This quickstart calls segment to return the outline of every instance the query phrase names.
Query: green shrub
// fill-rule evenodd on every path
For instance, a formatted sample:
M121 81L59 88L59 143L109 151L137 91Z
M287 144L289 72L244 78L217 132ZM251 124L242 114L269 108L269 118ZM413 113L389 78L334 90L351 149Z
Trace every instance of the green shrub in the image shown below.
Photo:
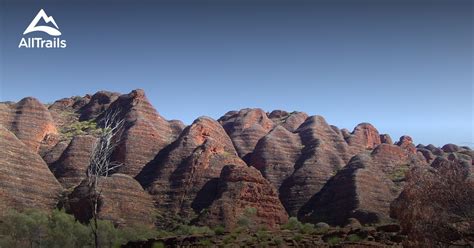
M154 242L152 246L152 248L165 248L165 245L161 242Z
M214 235L214 233L209 227L205 226L197 226L183 225L179 225L174 231L173 233L177 235L192 235L201 234L210 235Z
M281 227L282 229L291 230L299 230L299 229L301 225L301 221L300 223L296 217L290 217L287 223L283 224Z
M89 121L84 121L80 122L78 121L71 124L62 128L60 131L61 135L61 138L66 140L78 135L87 135L85 134L95 135L99 134L101 132L101 128L97 126L97 123L93 120L87 120Z
M300 228L300 232L304 234L311 234L315 232L315 230L314 225L309 223L307 223L303 224Z
M208 247L212 245L212 243L210 239L203 239L199 241L199 245L201 246Z
M14 211L7 212L0 220L0 247L48 247L56 248L69 247L73 248L86 247L93 247L93 235L90 226L82 224L76 220L73 216L68 214L61 210L55 210L50 214L45 213L37 210L26 210L22 212ZM132 240L145 240L157 236L158 232L146 227L134 227L119 229L114 226L110 221L101 220L98 222L99 230L98 234L99 242L101 247L116 247L126 243Z
M347 239L349 241L353 242L357 242L363 240L363 238L356 234L352 234L348 236Z
M300 241L304 238L303 237L301 234L298 233L294 235L293 238L294 240L299 242Z
M255 223L253 221L257 212L256 208L249 207L245 209L243 214L240 217L237 222L238 226L240 227L248 230L249 229L252 227L256 227Z
M290 217L287 223L283 224L280 228L293 231L297 231L303 234L311 234L315 232L316 231L313 224L307 223L302 223L295 217Z
M12 210L2 217L2 221L0 223L0 238L1 236L0 247L20 247L27 243L31 247L40 247L45 244L45 238L47 238L48 230L48 218L46 214L37 210L28 210L24 212L19 212Z
M332 245L336 245L342 242L342 239L336 236L333 236L329 238L327 242L328 244Z
M225 232L225 228L223 226L219 225L220 226L216 226L213 231L215 231L213 232L217 235L223 235Z
M277 237L273 238L273 240L274 244L278 247L282 247L284 242L284 240L280 237Z
M92 235L89 228L75 220L73 216L68 214L61 210L54 210L49 220L48 226L48 230L47 247L85 247L91 245Z

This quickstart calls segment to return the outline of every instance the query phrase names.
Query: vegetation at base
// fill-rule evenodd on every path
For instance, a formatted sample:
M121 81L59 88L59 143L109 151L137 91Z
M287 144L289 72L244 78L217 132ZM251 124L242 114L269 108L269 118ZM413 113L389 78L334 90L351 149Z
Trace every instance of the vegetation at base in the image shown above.
M214 231L209 228L210 227L205 226L179 225L173 232L173 234L178 235L214 235Z
M75 247L94 247L93 238L90 227L75 220L74 216L68 214L61 210L55 210L50 214L45 213L37 210L26 210L22 212L11 211L2 216L0 223L0 247L29 247L33 248L46 247L50 248ZM146 240L157 236L156 231L146 227L141 227L117 228L109 221L100 220L99 225L100 227L99 240L101 247L117 247L130 241L135 240Z
M287 223L281 226L281 228L285 230L296 231L300 233L301 234L322 234L326 232L328 230L325 228L315 228L314 224L300 222L296 217L290 217Z

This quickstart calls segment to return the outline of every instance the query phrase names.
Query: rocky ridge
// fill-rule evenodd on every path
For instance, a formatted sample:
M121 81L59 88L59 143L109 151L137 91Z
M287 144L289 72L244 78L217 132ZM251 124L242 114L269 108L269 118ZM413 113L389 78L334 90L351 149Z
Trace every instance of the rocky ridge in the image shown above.
M54 208L63 194L69 210L85 220L88 215L80 211L86 191L84 180L90 154L105 111L116 111L125 122L122 139L111 159L122 164L116 174L106 179L106 188L101 215L119 225L136 224L142 222L147 225L155 223L155 215L169 217L167 221L174 221L178 215L183 223L222 225L233 229L246 208L256 209L257 213L255 218L259 225L275 229L293 216L310 223L326 222L332 225L345 225L354 219L363 224L398 221L390 217L390 206L404 189L406 172L425 167L440 159L457 160L472 166L474 153L470 148L449 144L442 147L415 145L410 136L403 136L394 144L389 134L382 134L371 124L361 123L351 131L330 125L322 116L309 116L302 112L289 112L277 110L268 113L260 109L245 109L229 112L217 120L202 116L186 127L182 122L163 118L150 103L143 90L135 90L126 94L103 91L81 97L63 98L47 107L34 98L26 98L16 103L0 103L1 166L5 171L0 179L2 186L0 208L14 207L20 209L31 205L45 210ZM133 212L137 214L128 216L123 214Z

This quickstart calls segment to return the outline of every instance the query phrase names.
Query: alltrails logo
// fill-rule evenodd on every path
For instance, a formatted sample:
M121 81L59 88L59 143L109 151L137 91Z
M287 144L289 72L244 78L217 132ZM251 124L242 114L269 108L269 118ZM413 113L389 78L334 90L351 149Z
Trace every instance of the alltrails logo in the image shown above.
M61 33L57 24L52 16L48 16L42 8L23 33L23 35L34 32L42 32L46 33L51 36L61 36ZM23 37L20 42L18 46L20 48L67 48L66 40L63 40L59 37L55 37L51 39L44 39L40 37L29 37L27 38ZM51 23L54 27L52 26L38 25L39 20L43 20L44 23L47 24Z

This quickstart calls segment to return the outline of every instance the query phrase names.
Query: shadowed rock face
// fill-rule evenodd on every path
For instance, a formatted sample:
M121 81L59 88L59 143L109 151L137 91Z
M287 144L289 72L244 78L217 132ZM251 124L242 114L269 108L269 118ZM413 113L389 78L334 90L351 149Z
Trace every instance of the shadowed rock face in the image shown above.
M42 142L48 143L48 136L57 134L57 130L51 115L47 108L36 99L31 97L27 97L15 104L10 104L0 103L0 125L2 125L16 135L16 137L24 143L27 147L36 152L38 152Z
M262 175L273 184L275 188L279 189L284 180L292 174L296 163L301 154L301 150L303 146L298 134L290 132L282 126L277 126L259 141L251 157L249 164L261 171Z
M393 142L391 136L388 134L382 134L381 133L380 138L381 143L387 144L391 144L389 145L393 144Z
M272 120L269 119L264 111L260 109L243 109L239 111L232 111L227 113L218 120L222 125L227 133L230 137L240 157L246 160L248 160L258 141L270 131L275 125Z
M366 155L358 155L353 158L345 168L340 171L325 185L323 189L310 200L301 210L298 215L302 220L314 223L321 222L325 222L334 225L346 225L349 218L354 218L363 224L378 222L384 219L388 219L389 214L390 202L397 196L393 189L394 185L378 168L370 156Z
M75 136L72 140L67 147L64 152L58 160L50 167L58 181L62 184L64 188L69 189L78 186L83 180L86 176L86 172L89 165L90 157L95 143L97 139L92 136Z
M79 120L81 121L95 119L101 114L108 109L108 108L120 95L119 93L104 91L99 91L93 95L90 99L87 104L80 108L80 115Z
M421 165L427 165L422 158L396 145L382 144L375 148L372 152L367 151L352 158L348 165L337 173L323 188L320 192L314 195L300 211L297 215L306 221L316 223L321 221L336 225L343 225L347 223L348 218L354 218L363 224L380 222L389 219L390 204L399 194L404 184L404 174L408 171L410 167Z
M131 226L138 225L153 226L155 219L155 212L152 198L144 191L138 182L129 176L117 173L109 177L101 179L99 187L102 191L101 197L99 201L99 218L112 221L115 224L121 226ZM69 195L70 209L77 218L82 221L86 221L92 219L92 207L89 200L90 192L86 179Z
M146 164L152 160L158 153L163 148L175 140L177 133L181 127L180 124L174 123L172 128L169 122L159 115L157 111L152 106L142 90L135 90L128 94L122 95L110 105L111 111L119 111L125 122L125 130L123 133L121 143L117 148L113 155L113 159L123 164L118 171L131 176L136 176Z
M0 216L8 209L15 209L20 210L28 208L34 208L44 210L49 210L55 207L61 193L62 188L39 155L21 141L11 132L0 125L0 206Z
M276 189L266 180L261 175L259 171L252 167L232 165L228 165L223 168L217 185L218 191L216 199L214 200L206 213L200 216L199 223L211 226L223 225L230 230L235 227L239 219L243 217L246 209L253 208L256 210L255 216L250 217L250 221L254 222L257 225L262 225L269 228L279 228L280 225L287 222L288 216L278 197Z
M50 111L53 118L56 124L56 126L60 127L68 124L72 121L76 121L79 119L80 111L86 107L89 103L91 99L91 95L86 95L83 97L76 96L78 97L64 98L56 101L47 109Z
M208 206L216 192L215 184L223 167L228 164L235 164L244 166L245 164L237 155L231 141L220 124L208 117L201 117L196 120L182 132L181 136L172 144L166 148L150 163L144 168L137 178L150 194L152 194L160 211L170 214L178 214L184 218L191 218L194 214L199 212Z
M304 147L301 151L301 155L298 159L295 165L293 174L289 177L285 179L280 188L280 198L287 211L291 216L295 216L300 208L315 194L316 194L336 171L345 166L349 158L348 145L341 135L330 126L326 122L322 116L312 116L305 121L296 131L300 138Z

